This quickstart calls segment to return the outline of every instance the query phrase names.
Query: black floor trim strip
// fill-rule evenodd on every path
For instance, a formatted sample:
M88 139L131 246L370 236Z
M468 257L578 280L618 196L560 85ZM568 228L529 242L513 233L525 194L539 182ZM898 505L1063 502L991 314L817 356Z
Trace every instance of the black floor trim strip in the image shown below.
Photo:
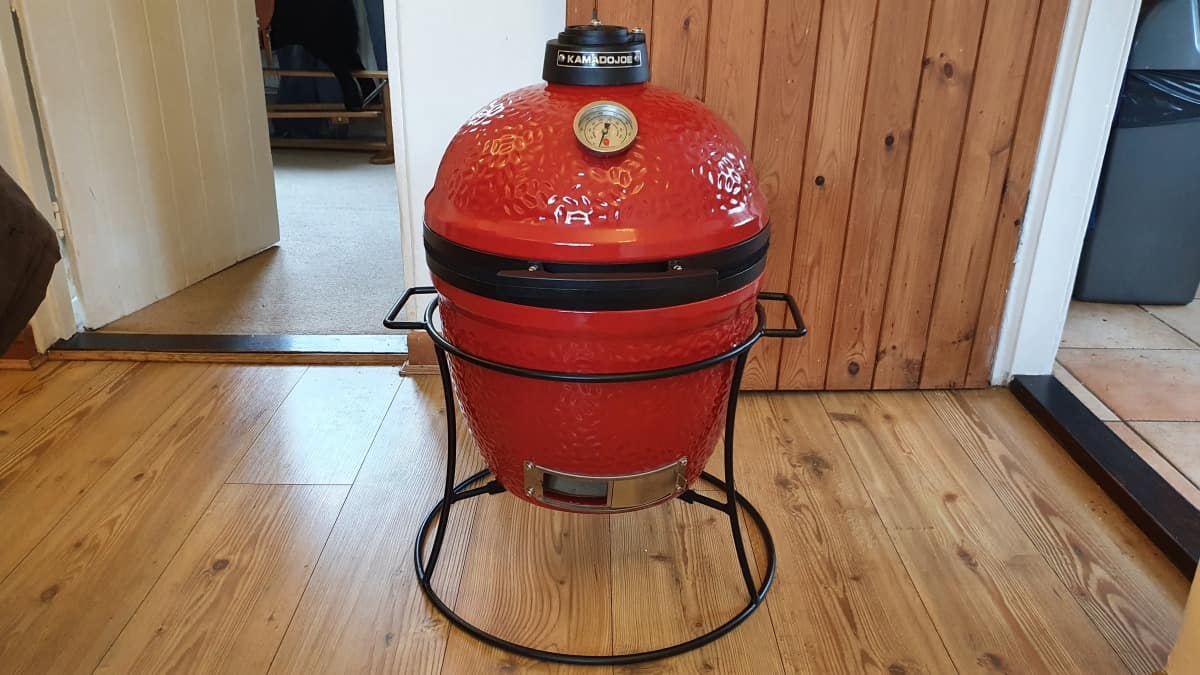
M164 352L193 353L227 353L238 354L253 353L276 354L401 354L407 352L407 336L402 335L189 335L83 332L55 343L51 349L58 351Z
M1076 461L1149 537L1156 546L1190 579L1195 573L1200 556L1200 510L1189 502L1054 377L1048 376L1016 376L1010 387L1016 397L1061 444Z

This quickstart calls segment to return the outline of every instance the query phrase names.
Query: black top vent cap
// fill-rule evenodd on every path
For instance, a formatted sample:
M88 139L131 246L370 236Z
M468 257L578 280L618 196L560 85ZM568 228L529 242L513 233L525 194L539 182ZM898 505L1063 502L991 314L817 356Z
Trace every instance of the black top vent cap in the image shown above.
M640 29L594 23L585 25L569 26L554 39L547 41L543 69L543 79L549 83L580 85L618 85L643 83L651 79L645 34Z

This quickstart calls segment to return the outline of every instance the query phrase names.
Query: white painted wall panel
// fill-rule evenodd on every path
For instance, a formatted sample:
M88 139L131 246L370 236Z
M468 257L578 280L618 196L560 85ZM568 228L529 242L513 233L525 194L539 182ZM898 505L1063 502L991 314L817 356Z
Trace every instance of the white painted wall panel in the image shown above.
M275 243L279 235L260 74L258 70L253 3L236 0L19 0L17 7L63 209L69 221L69 247L87 327L99 326L143 307Z
M434 3L411 0L395 0L394 23L387 28L398 36L399 54L388 52L395 104L398 98L402 113L395 117L400 187L406 194L405 244L413 254L405 258L412 266L412 282L420 285L430 282L420 239L424 199L432 186L441 157L454 133L475 112L497 96L525 85L540 83L545 41L557 36L565 24L565 6L562 0L537 0L517 3L482 0L446 0ZM399 163L400 156L407 156L404 164Z

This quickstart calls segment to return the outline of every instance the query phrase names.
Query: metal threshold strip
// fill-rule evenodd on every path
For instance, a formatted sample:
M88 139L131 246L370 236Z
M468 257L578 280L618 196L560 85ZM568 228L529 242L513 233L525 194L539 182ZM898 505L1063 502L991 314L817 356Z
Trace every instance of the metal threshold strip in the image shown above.
M1186 499L1052 375L1039 376L1016 376L1010 387L1016 397L1089 475L1121 508L1180 571L1190 578L1195 574L1200 557L1200 510Z
M49 360L114 360L183 362L360 365L402 365L408 358L408 335L183 335L127 333L83 332L56 343L48 352Z

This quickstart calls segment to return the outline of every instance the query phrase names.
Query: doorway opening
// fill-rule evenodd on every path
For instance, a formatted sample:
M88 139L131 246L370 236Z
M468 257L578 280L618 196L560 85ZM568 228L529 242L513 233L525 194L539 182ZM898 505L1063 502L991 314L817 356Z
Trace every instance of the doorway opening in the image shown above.
M1155 471L1192 503L1200 509L1200 290L1189 304L1176 306L1072 301L1054 371L1057 378Z
M280 230L279 244L138 311L100 328L100 332L164 334L301 335L385 334L380 321L404 280L399 256L400 234L394 167L370 164L362 153L288 149L272 150Z
M1162 78L1180 79L1179 56L1190 56L1200 72L1199 26L1192 20L1194 0L1126 0L1111 3L1071 4L1042 145L1051 149L1039 157L1006 310L1006 325L994 375L1008 378L1017 397L1119 506L1186 575L1193 573L1200 555L1200 475L1194 470L1200 427L1200 334L1195 323L1200 281L1200 225L1189 202L1197 179L1195 154L1200 147L1200 114L1183 119L1186 108L1170 102L1189 89L1161 88ZM1145 97L1145 87L1151 85L1158 93Z
M1200 177L1196 161L1200 154L1200 26L1194 21L1192 0L1160 0L1143 2L1121 88L1082 251L1074 291L1054 366L1056 377L1158 475L1196 507L1200 507L1200 298L1200 222L1193 204L1192 189Z
M349 95L331 71L340 68L386 75L387 62L383 0L350 0L323 4L323 11L337 16L304 15L307 0L274 0L274 17L258 18L273 28L260 33L266 108L271 139L275 199L279 220L279 240L275 245L156 302L98 328L99 333L183 335L385 335L380 319L403 283L400 218L396 170L383 148L391 141L387 78L355 78L349 82L362 88ZM354 51L349 57L328 55L349 41ZM298 21L320 30L315 44ZM347 35L331 37L330 25L344 28Z

